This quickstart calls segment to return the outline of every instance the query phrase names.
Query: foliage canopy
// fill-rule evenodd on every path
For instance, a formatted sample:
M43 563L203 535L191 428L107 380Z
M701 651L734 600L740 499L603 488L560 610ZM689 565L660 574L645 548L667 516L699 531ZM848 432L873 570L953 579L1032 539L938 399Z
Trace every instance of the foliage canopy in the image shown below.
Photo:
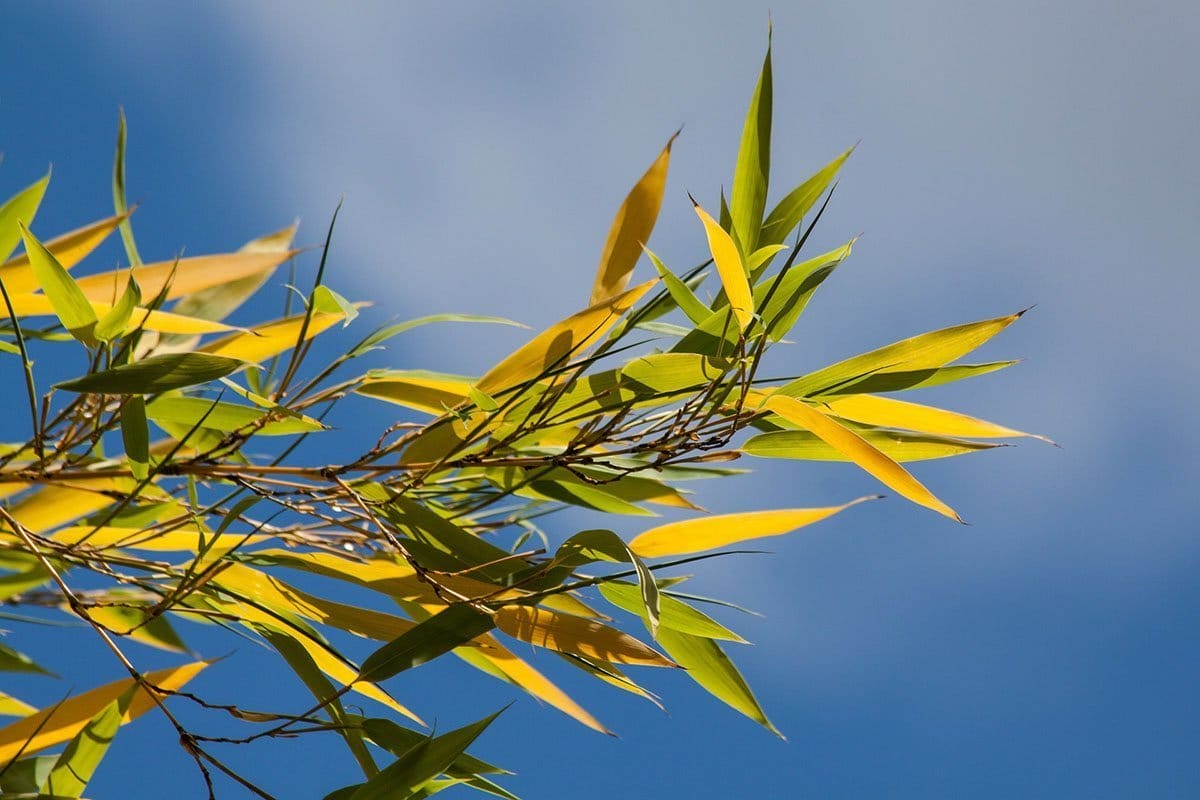
M326 285L328 236L309 292L288 291L283 317L246 329L225 321L285 263L296 269L295 227L256 239L235 252L143 263L125 197L123 117L113 171L114 215L53 238L32 233L49 175L0 206L0 367L8 371L8 396L28 414L29 438L0 447L0 599L26 613L10 616L21 629L65 614L101 640L129 676L40 709L0 692L0 713L17 719L0 728L0 789L8 796L79 797L121 726L146 712L166 715L213 796L213 774L223 773L262 798L271 792L226 764L224 748L299 734L335 734L361 769L362 780L328 795L341 800L425 797L456 786L513 798L496 780L505 771L466 753L497 715L446 733L427 733L418 712L404 704L400 673L450 654L603 733L606 726L512 649L512 640L551 651L589 677L658 703L639 682L642 668L681 668L713 696L772 731L776 730L724 649L745 640L704 611L713 601L691 594L674 568L821 521L867 498L825 506L709 515L693 503L686 482L731 475L740 456L853 462L901 497L955 520L958 514L907 471L905 463L969 454L1023 433L965 415L897 399L893 394L992 373L1015 362L959 363L1019 317L1020 313L923 333L790 379L761 375L765 355L792 330L813 294L850 254L853 241L819 255L804 252L848 150L771 205L767 202L773 84L769 49L747 113L730 195L707 209L695 201L698 264L677 272L646 247L664 199L673 135L621 204L604 247L587 307L544 330L479 377L408 368L354 372L356 360L415 327L434 323L515 324L500 318L440 314L380 328L319 367L310 358L314 337L335 333L355 319L359 308ZM265 709L191 693L183 687L202 670L237 670L236 664L192 659L155 672L139 668L141 645L186 655L189 624L215 626L266 644L315 696L308 709ZM324 418L340 403L386 403L408 412L344 462L313 464L298 457L300 442L329 435ZM617 515L648 515L654 505L690 513L626 540L605 528L560 535L545 522L553 511L573 506ZM117 230L130 266L88 275L79 265ZM83 365L77 376L48 386L32 355L44 351L48 361ZM0 643L0 670L48 671L7 643ZM630 285L643 253L658 277ZM351 654L355 638L374 642L357 661ZM344 701L353 695L367 702L363 713Z

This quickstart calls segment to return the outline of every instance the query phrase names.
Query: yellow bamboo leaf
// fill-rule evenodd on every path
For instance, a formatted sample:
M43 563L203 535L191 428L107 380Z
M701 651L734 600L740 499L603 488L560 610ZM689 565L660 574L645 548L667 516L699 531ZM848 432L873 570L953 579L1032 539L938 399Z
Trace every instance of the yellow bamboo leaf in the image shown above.
M833 415L852 421L882 427L896 428L938 435L983 438L997 438L1030 437L1050 441L1045 437L1020 431L966 415L955 412L881 396L861 394L840 397L823 403Z
M236 547L256 544L271 538L263 535L222 534L214 539L214 533L208 532L202 534L190 525L179 529L162 532L137 528L106 526L97 527L82 525L62 528L55 532L51 538L61 543L71 545L82 542L93 549L123 548L159 552L198 552L202 545L209 548L210 557L221 557Z
M296 346L304 321L304 315L297 315L259 326L247 332L237 333L206 345L199 351L251 362L262 362ZM305 340L311 339L345 319L345 313L314 312L305 331Z
M70 740L101 710L137 684L133 677L110 683L69 699L56 706L51 706L0 729L0 764L8 763L19 754L28 755ZM144 678L149 684L164 690L179 689L207 666L208 662L201 661L145 674ZM141 715L157 704L147 689L139 687L122 720L122 725Z
M41 533L111 505L114 501L113 493L132 490L136 482L129 479L102 477L75 480L68 486L61 485L47 486L23 498L11 507L10 512L24 527L36 533Z
M25 703L14 697L3 692L0 692L0 716L25 716L37 712L36 708Z
M960 522L963 522L955 511L936 497L904 468L847 427L802 401L776 393L766 400L765 407L790 422L810 431L831 446L843 453L853 462L905 498Z
M472 640L471 646L496 669L514 684L585 725L602 733L611 733L601 722L532 666L501 645L490 633Z
M640 641L623 632L592 620L559 613L551 610L521 605L503 606L495 615L496 626L509 636L545 648L613 663L663 667L676 666L671 661Z
M104 241L128 215L122 214L95 222L42 243L44 247L52 253L64 269L71 269ZM39 285L29 265L28 255L23 253L10 259L0 266L0 277L10 293L24 293L37 291Z
M439 374L416 370L384 370L370 373L358 389L357 393L385 400L402 406L437 415L443 414L447 408L453 408L466 401L474 380L468 377Z
M581 311L551 326L492 368L476 385L479 390L493 396L504 390L538 377L547 371L563 366L600 339L659 279L653 279Z
M163 311L136 308L127 324L124 332L128 333L140 327L148 330L166 333L197 334L224 332L236 329L222 323L194 318ZM14 312L18 317L51 316L55 313L49 298L43 294L13 294L10 298ZM89 298L89 302L98 318L102 317L112 309L113 303Z
M834 515L845 509L871 498L861 498L839 506L774 510L726 514L673 522L649 530L632 539L629 546L637 555L647 558L678 555L705 551L752 539L786 534Z
M358 671L325 645L284 622L278 617L242 600L226 600L207 596L202 600L215 610L231 615L240 621L263 625L290 637L303 647L320 670L335 682L343 685L354 684L353 691L372 699L412 719L420 724L425 724L417 715L398 702L378 686L364 681L356 682ZM263 605L268 605L253 597L247 599Z
M628 194L619 209L611 227L603 250L589 304L594 305L615 296L624 290L655 225L664 194L672 145L679 132L669 139L658 157Z
M299 252L295 250L242 252L186 258L134 267L132 273L142 290L143 296L149 298L157 296L170 281L165 299L170 300L181 298L202 290L272 270ZM77 284L91 301L104 301L112 299L114 285L122 286L130 272L129 268L81 277Z
M745 331L753 319L754 303L745 267L736 244L728 233L693 199L693 207L703 224L711 253L727 297L741 331Z

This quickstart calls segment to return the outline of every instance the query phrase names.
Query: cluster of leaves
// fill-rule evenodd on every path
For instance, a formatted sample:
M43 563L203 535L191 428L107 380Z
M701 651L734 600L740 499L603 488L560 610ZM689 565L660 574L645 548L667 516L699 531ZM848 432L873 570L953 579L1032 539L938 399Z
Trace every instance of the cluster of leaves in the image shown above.
M673 136L621 205L606 243L588 307L543 330L480 377L396 368L343 377L351 362L415 326L436 322L507 323L493 318L439 315L381 328L318 369L308 359L313 338L355 319L357 308L324 284L328 239L312 287L293 314L246 330L224 321L284 263L295 265L291 228L255 241L232 253L143 264L133 237L124 189L124 122L118 139L113 216L45 242L30 232L48 177L0 206L1 356L28 400L30 436L0 449L0 597L12 606L64 612L98 636L129 676L39 710L0 692L0 713L20 718L0 730L0 789L8 795L78 797L122 724L151 709L170 720L212 794L216 770L264 798L272 795L224 763L219 748L305 733L334 732L361 768L363 781L328 795L344 799L426 797L454 785L512 798L493 778L502 771L465 751L496 716L436 735L384 685L398 674L449 653L601 732L606 726L512 649L511 640L545 649L592 678L658 703L626 670L680 667L712 696L775 730L723 647L744 640L701 609L715 601L684 592L670 569L750 539L783 534L829 517L854 504L708 515L692 503L681 482L735 473L724 464L741 456L854 462L896 493L953 519L958 516L901 464L969 453L1021 432L886 395L990 373L1014 362L955 363L1017 319L1016 314L921 334L788 380L760 376L765 352L791 331L814 292L850 253L853 241L826 253L800 257L848 150L767 209L772 91L769 49L747 116L730 196L714 216L692 201L707 243L704 262L678 273L645 248L664 197ZM196 661L151 673L139 668L130 642L187 654L179 622L225 627L272 647L315 697L302 712L252 709L182 690L210 662ZM340 402L396 404L413 412L358 455L335 465L295 463L298 443L325 431L324 416ZM647 504L701 513L624 538L596 528L558 540L543 529L545 515L570 505L613 514L648 514ZM41 394L30 353L38 348L83 348L88 369ZM71 270L119 229L130 267L80 277ZM181 720L180 705L249 728L243 736L210 735ZM42 671L30 658L0 643L0 670ZM344 651L352 636L378 643L359 663ZM644 252L658 277L629 287ZM378 708L371 717L342 702L352 692ZM375 599L354 606L335 598L364 592Z

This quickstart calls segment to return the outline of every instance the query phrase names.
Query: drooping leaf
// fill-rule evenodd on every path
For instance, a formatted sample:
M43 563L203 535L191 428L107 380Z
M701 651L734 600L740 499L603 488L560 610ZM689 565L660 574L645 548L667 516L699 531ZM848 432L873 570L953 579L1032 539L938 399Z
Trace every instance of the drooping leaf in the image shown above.
M359 394L385 400L413 409L439 415L467 400L474 380L466 376L451 375L420 370L375 370L368 374L362 383L355 391Z
M674 522L648 530L633 539L628 546L635 552L646 558L678 555L714 549L751 539L785 534L827 518L868 498L862 498L843 505L827 507L748 512L711 516Z
M698 324L706 319L712 312L695 294L687 284L667 268L654 252L646 248L645 252L650 259L674 302L692 322Z
M937 386L1001 370L1020 362L1013 360L979 364L957 365L906 371L883 371L866 375L862 379L843 384L825 393L829 395L890 392Z
M130 394L125 400L121 408L120 424L125 453L132 473L137 480L145 480L149 473L149 436L144 399L140 394Z
M661 627L708 638L745 643L744 639L710 617L682 601L665 594L660 596L660 623ZM638 586L620 581L605 581L599 585L600 592L612 604L628 612L645 617L645 606Z
M907 499L938 512L958 522L963 522L957 513L934 495L901 466L850 429L803 401L780 394L774 394L766 400L765 407L790 422L812 432L831 446L845 454L850 460Z
M714 696L782 738L782 735L768 719L742 675L717 643L709 639L670 629L664 627L660 632L658 641L672 658L687 671L687 675Z
M233 334L204 346L200 352L250 362L261 363L296 346L302 329L306 342L345 319L344 312L331 313L317 311L312 314L307 327L304 326L305 315L298 315L258 326L247 332Z
M679 132L668 140L659 156L628 194L617 212L606 241L601 257L589 304L593 306L617 295L624 291L644 245L648 242L660 210L666 183L671 147Z
M126 180L125 157L127 130L126 121L123 109L120 109L113 171L112 186L115 213L123 217L120 227L122 239L129 262L133 266L141 265L142 261L137 249L131 225L127 218L129 211L126 195Z
M659 589L652 573L639 556L636 551L615 533L609 530L595 529L580 532L572 536L561 545L554 558L554 562L572 570L581 565L598 561L633 564L637 575L642 612L645 616L652 636L656 634L661 614L661 599ZM612 663L613 658L602 658Z
M0 643L0 671L17 672L23 672L47 675L53 674L36 663L26 655L10 648Z
M64 327L77 339L85 344L92 345L96 343L95 330L98 320L95 310L75 281L48 250L21 224L21 233L34 275Z
M206 353L173 353L151 356L136 362L96 372L68 381L56 384L56 388L76 392L87 392L101 394L152 394L209 382L228 375L245 366L244 362L236 358Z

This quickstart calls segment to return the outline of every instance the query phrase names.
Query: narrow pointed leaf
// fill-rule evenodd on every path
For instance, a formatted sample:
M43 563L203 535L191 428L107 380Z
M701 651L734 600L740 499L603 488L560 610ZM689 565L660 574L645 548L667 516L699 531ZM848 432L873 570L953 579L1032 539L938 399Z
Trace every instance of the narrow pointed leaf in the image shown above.
M492 616L464 603L446 608L372 653L362 664L358 679L375 683L391 677L400 672L427 662L491 630L496 624Z
M127 256L131 266L141 265L142 261L137 249L131 225L128 219L128 205L126 197L126 179L125 156L127 132L126 119L122 108L119 112L118 129L114 162L112 184L114 207L116 214L125 216L120 225L121 235Z
M738 248L734 241L706 211L693 200L693 207L704 226L710 250L724 289L741 331L745 330L753 319L754 305L746 271Z
M769 214L762 227L758 244L762 246L783 243L801 222L803 218L824 193L855 148L850 148L844 152L783 198Z
M50 175L48 174L41 179L7 200L0 208L0 261L7 260L22 239L21 223L27 226L32 224L49 182ZM7 288L12 292L20 291L20 289L7 283L8 273L0 271L0 277L5 279Z
M647 645L627 634L598 622L541 608L511 605L502 607L495 615L496 626L508 635L539 647L619 664L662 667L676 666Z
M769 43L761 71L748 109L738 153L730 200L732 227L746 252L752 252L757 248L767 195L770 166L770 151L773 93L771 48Z
M555 562L572 569L587 563L602 561L618 563L631 563L637 572L642 611L645 615L651 635L655 635L659 624L661 599L659 589L652 573L632 547L612 531L597 529L580 532L572 536L561 545L555 556ZM614 661L610 657L605 661Z
M695 294L687 284L667 268L654 252L647 248L645 252L650 259L668 291L671 298L675 303L692 322L698 324L708 318L712 312Z
M986 438L1006 438L1021 437L1046 438L1006 427L959 413L891 398L862 394L841 397L827 401L825 407L830 413L841 418L875 426L897 428L935 435Z
M239 359L204 353L179 353L151 356L139 361L86 375L55 385L60 389L76 392L87 392L101 394L152 394L209 382L228 375L246 365Z
M147 477L149 469L149 436L144 399L140 394L133 394L128 396L122 405L120 419L122 438L125 449L126 458L130 466L131 471L136 479L143 480Z
M97 713L71 741L58 760L42 786L42 793L57 797L80 797L120 728L122 717L132 695L132 690L121 699L114 700Z
M632 550L646 558L670 556L705 551L752 539L789 533L799 528L821 521L861 501L861 499L840 506L748 512L711 516L669 523L647 531L634 538L629 545Z
M790 422L812 432L833 447L846 454L850 460L904 497L962 523L957 513L934 495L901 466L850 429L802 401L776 393L767 399L765 407Z
M1000 445L954 438L865 428L854 430L860 437L894 461L902 463L951 457L993 448ZM753 437L743 444L741 451L749 455L762 458L783 458L803 460L844 462L851 461L850 457L808 430L784 430L765 433Z
M95 310L75 281L48 250L22 225L21 232L32 269L41 287L63 325L77 340L89 345L96 343L95 330L98 321Z
M624 291L644 245L648 243L660 210L666 183L671 147L678 133L671 137L658 157L629 193L618 210L605 243L589 303L593 306L609 299Z
M680 600L665 594L660 596L660 618L659 623L662 627L707 638L726 640L745 644L744 639L707 615ZM645 617L645 606L638 586L620 581L605 581L598 586L600 593L612 604L626 611Z
M117 215L93 223L48 240L43 243L65 269L69 270L97 248L118 226L125 219L125 215ZM37 291L39 284L29 265L28 254L23 253L0 264L0 276L11 293L21 293Z
M136 307L141 303L142 297L140 288L131 274L117 302L104 314L95 327L95 336L102 341L110 341L124 334L128 327Z

